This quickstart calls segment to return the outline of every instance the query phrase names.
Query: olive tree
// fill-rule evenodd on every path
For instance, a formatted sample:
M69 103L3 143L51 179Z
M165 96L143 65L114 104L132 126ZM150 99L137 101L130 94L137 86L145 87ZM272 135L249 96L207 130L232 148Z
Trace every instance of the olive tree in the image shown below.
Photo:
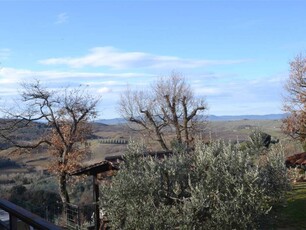
M128 89L121 94L119 105L119 111L123 118L128 121L131 127L142 131L147 135L158 142L163 150L169 150L171 147L170 142L172 134L174 134L174 142L179 145L183 145L188 148L194 142L194 138L201 126L199 125L198 118L203 118L203 115L207 108L205 100L196 98L191 87L181 75L177 73L172 73L170 77L160 79L149 86L147 90L134 90Z
M57 175L59 186L60 195L63 203L69 203L69 196L67 190L67 177L70 171L74 170L79 167L82 161L90 152L89 147L86 143L86 139L91 132L89 121L96 116L96 107L99 99L91 95L84 87L60 89L56 91L45 87L38 81L27 83L22 84L21 99L17 103L15 107L4 111L6 119L2 120L0 136L19 149L27 149L31 150L40 147L44 148L50 155L53 158L49 165L49 169ZM38 140L26 141L21 141L15 136L20 130L30 128L35 122L42 122L46 125L44 134Z
M102 196L100 202L108 217L110 226L115 229L254 229L259 228L260 221L264 219L274 203L282 199L289 186L286 168L284 164L284 149L280 146L273 146L264 159L254 159L248 150L242 151L240 147L218 141L208 145L197 141L194 152L179 151L171 157L166 157L162 160L152 157L145 157L143 153L145 149L143 145L136 142L130 144L124 159L116 176L114 176L110 185L102 187Z

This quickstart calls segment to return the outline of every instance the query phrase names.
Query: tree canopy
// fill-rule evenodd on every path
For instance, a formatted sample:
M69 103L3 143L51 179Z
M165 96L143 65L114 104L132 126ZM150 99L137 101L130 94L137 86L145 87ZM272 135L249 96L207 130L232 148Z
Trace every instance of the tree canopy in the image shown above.
M299 140L305 144L306 142L306 57L301 54L295 57L290 63L290 72L289 77L285 86L287 94L284 101L283 110L288 113L288 117L284 119L283 124L283 130L289 135L294 138Z
M61 198L63 202L69 202L69 197L66 186L67 182L67 176L69 172L79 167L82 161L90 152L86 140L91 131L89 123L90 119L96 117L96 106L100 99L91 95L85 88L81 86L77 88L68 88L57 90L51 90L43 86L39 81L27 83L22 84L21 99L16 102L15 108L5 110L6 119L2 121L0 136L17 147L23 149L34 149L44 145L52 159L48 168L58 176L59 187ZM15 138L15 133L22 129L25 129L33 125L33 122L42 122L46 124L45 132L38 140L32 141L21 141Z
M193 144L194 138L201 127L199 122L199 118L203 120L203 115L207 108L204 98L196 98L191 87L181 75L173 72L168 78L161 78L148 87L146 90L134 90L128 89L121 94L121 98L119 104L119 111L123 118L130 123L130 127L143 131L147 135L158 142L163 150L167 150L171 149L171 142L188 147Z

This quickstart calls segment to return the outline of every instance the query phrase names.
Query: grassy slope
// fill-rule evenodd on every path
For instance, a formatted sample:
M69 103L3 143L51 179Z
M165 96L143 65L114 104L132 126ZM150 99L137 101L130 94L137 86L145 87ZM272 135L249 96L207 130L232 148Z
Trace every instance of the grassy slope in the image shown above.
M293 189L287 195L287 199L286 204L278 207L273 211L269 214L277 218L272 221L266 229L282 229L291 230L306 229L306 182L300 182L294 185L293 184Z
M305 229L306 227L306 184L305 182L303 183L299 183L294 186L293 190L288 196L288 203L286 208L284 208L283 212L282 212L285 218L288 222L292 226L296 228Z

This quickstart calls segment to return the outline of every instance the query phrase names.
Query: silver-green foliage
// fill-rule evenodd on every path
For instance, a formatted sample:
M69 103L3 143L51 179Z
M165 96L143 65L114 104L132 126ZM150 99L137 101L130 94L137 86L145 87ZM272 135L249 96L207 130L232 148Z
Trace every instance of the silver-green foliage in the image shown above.
M260 161L254 161L247 152L242 151L232 145L219 141L208 145L198 142L193 153L177 153L173 156L162 160L151 158L145 158L142 154L144 150L143 146L136 143L130 143L126 156L125 162L121 165L118 173L113 179L111 186L103 186L101 204L106 211L113 229L250 229L257 228L260 220L269 210L272 195L275 200L281 197L288 184L282 153L272 153L264 164ZM272 193L280 189L283 192ZM272 180L278 180L275 184Z
M276 203L280 201L284 198L286 192L291 188L289 181L290 180L287 169L284 165L285 160L284 157L284 147L280 144L271 147L270 151L265 156L262 163L260 165L259 176L259 180L261 185L264 189L265 194L269 198L271 203Z

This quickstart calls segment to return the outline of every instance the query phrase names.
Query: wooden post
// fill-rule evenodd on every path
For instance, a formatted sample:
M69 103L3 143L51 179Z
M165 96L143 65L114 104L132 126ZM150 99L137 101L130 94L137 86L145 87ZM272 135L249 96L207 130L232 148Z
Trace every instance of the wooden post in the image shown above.
M17 227L17 222L18 220L16 216L15 218L15 216L10 214L9 219L10 217L10 229L13 230L18 230Z
M99 230L100 223L99 206L98 202L99 200L99 188L97 178L97 174L94 174L93 177L93 191L95 207L95 217L96 215L95 222L95 229L98 230Z

